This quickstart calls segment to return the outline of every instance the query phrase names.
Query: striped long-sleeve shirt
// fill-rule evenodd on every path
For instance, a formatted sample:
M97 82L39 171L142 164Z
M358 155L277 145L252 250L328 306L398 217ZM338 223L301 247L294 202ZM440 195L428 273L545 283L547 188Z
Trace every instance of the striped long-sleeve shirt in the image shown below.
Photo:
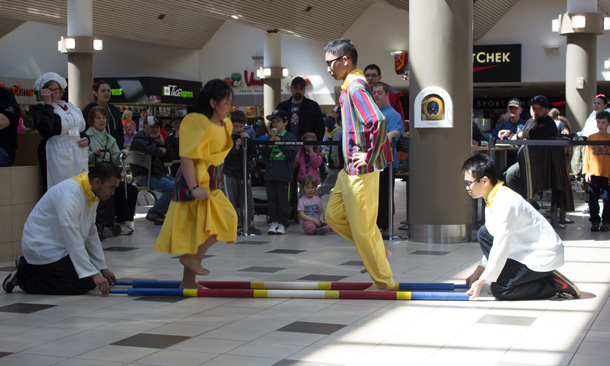
M342 147L345 159L345 169L347 174L352 175L364 174L379 170L383 170L391 159L390 146L387 142L387 126L385 118L372 98L364 75L360 69L354 69L348 74L343 83L340 99L342 118L343 136ZM357 169L353 164L352 159L355 152L366 153L366 165Z

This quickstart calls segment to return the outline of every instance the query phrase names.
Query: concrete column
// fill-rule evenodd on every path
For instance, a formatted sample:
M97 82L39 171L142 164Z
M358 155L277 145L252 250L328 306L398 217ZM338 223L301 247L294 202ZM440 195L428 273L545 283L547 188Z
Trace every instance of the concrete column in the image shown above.
M266 115L270 115L281 100L281 83L282 79L281 64L281 34L276 31L267 31L264 43L264 68L271 68L272 72L270 76L265 76L264 81L264 111ZM279 70L279 76L277 71L277 70Z
M91 86L93 82L93 56L91 42L93 41L92 34L92 0L67 0L67 36L81 36L80 40L89 43L88 51L82 52L78 51L84 46L78 44L76 52L68 52L68 100L76 106L82 109L92 100Z
M593 109L592 104L597 93L597 72L596 68L597 44L597 34L603 33L601 26L601 14L597 14L597 0L567 0L567 13L560 16L560 34L566 35L566 81L565 85L566 105L566 116L571 123L575 131L579 131L583 128L587 118ZM571 17L576 14L581 14L586 16L587 25L585 29L572 29Z
M411 241L431 243L449 243L470 241L472 226L471 221L473 200L467 195L460 170L462 163L470 156L471 136L471 112L473 101L472 60L473 38L472 33L473 5L471 1L453 0L411 0L409 12L410 100L410 121L414 121L414 113L421 113L421 106L414 105L415 98L422 89L433 86L445 89L452 98L454 115L452 128L419 128L411 127L409 156L410 162L410 172L408 194L408 206L409 237Z

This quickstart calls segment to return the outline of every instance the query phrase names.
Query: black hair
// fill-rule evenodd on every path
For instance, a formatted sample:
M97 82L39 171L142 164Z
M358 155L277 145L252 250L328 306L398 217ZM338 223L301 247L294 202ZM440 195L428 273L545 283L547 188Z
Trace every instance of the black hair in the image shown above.
M365 67L363 72L365 72L370 69L372 69L376 70L379 76L381 76L381 71L378 65L374 64L370 64Z
M605 103L604 104L608 105L609 104L609 100L607 96L604 94L599 94L595 96L595 99L603 99L601 100Z
M600 112L596 114L596 119L606 119L609 123L610 121L610 114L609 112L604 110L605 111Z
M473 156L466 160L462 166L461 171L464 175L468 170L475 179L479 179L486 176L489 180L492 185L495 186L498 180L494 161L488 155L484 154L478 154Z
M334 55L338 57L346 56L352 60L352 64L355 66L357 65L358 55L356 48L352 42L348 39L344 38L340 38L329 42L324 48L324 52L329 52Z
M101 162L96 165L89 170L88 177L91 182L94 178L98 178L103 183L112 177L116 178L120 180L121 178L121 169L117 166L110 162Z
M210 104L210 100L214 100L218 103L229 96L233 96L233 92L230 86L220 79L214 79L207 82L202 88L198 96L192 112L204 114L206 117L211 118L214 114L214 110Z
M242 111L240 110L236 110L232 112L230 118L233 124L234 123L239 123L246 124L246 114Z

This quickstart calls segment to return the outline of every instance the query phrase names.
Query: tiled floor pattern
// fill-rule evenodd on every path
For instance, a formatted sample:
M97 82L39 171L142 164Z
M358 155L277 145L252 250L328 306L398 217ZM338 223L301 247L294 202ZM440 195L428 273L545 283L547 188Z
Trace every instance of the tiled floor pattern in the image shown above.
M610 354L610 233L590 233L586 216L576 213L568 216L577 222L558 232L566 244L566 265L560 270L576 282L584 293L581 300L498 302L485 293L481 300L469 302L221 298L129 297L125 295L43 296L26 294L17 289L11 294L0 294L0 365L44 366L197 365L213 366L228 365L318 366L345 365L607 365ZM267 236L240 238L239 245L216 244L203 264L211 271L210 280L263 281L332 281L369 282L368 275L360 273L362 263L353 246L334 233L322 237L302 235L300 225L291 225L286 236ZM394 254L390 260L396 281L402 282L447 282L462 283L475 267L481 253L475 242L446 245L431 245L401 241L385 242ZM153 246L160 228L138 218L134 236L109 237L103 244L109 266L121 280L147 279L180 280L182 271L176 256L154 253ZM2 280L12 268L12 262L0 263ZM403 184L397 183L397 202L405 202ZM406 215L399 205L396 215L396 228ZM259 215L256 223L264 233L266 228ZM147 208L138 208L140 218Z

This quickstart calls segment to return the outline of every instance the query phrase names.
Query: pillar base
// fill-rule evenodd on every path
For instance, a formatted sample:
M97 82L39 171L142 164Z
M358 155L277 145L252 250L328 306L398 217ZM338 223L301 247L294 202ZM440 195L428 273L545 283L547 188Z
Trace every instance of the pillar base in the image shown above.
M409 226L409 240L413 242L436 244L445 244L470 242L472 239L472 224L439 225L416 224L410 223Z

